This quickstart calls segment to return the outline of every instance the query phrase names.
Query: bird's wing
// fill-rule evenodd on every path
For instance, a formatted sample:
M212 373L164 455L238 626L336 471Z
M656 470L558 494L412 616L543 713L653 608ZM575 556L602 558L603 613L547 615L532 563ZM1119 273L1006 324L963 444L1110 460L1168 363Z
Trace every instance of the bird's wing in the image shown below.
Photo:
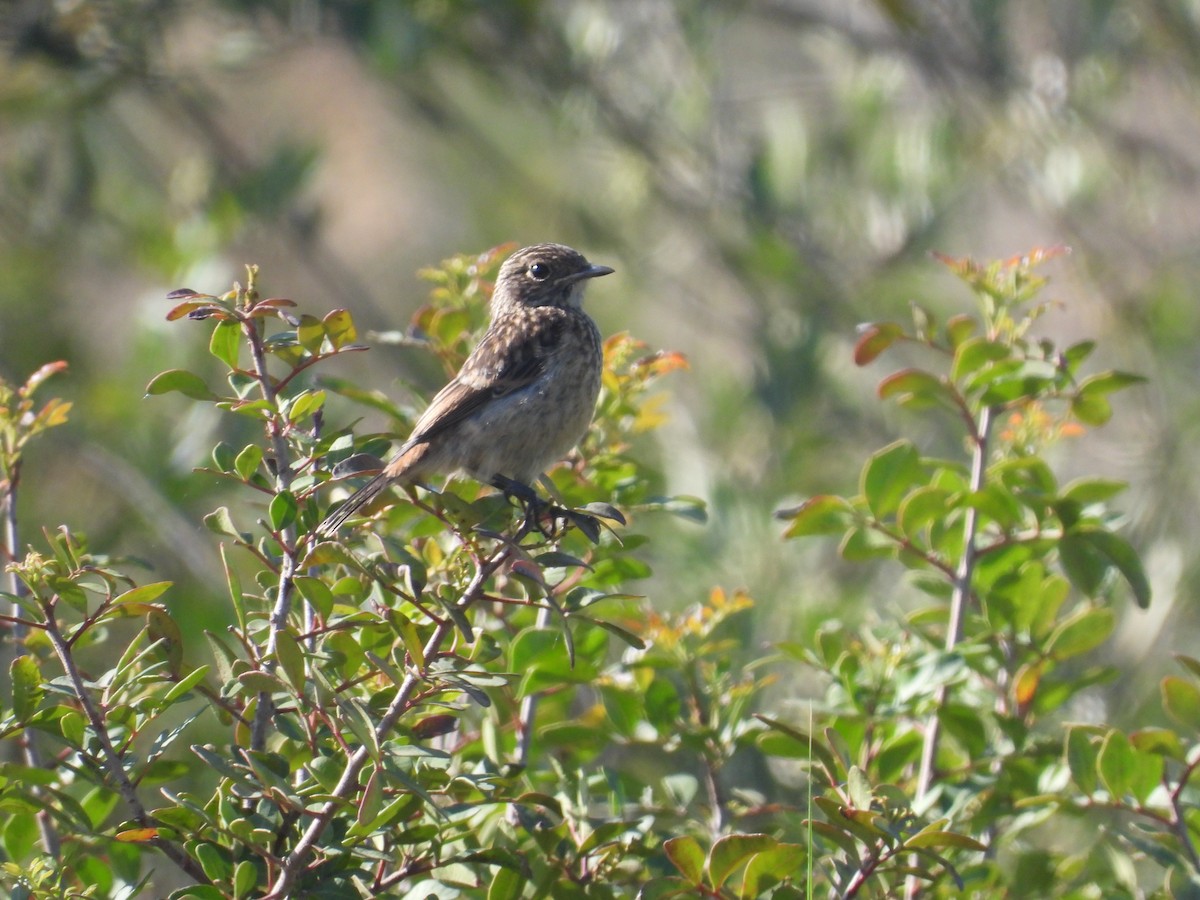
M457 375L434 398L415 426L406 445L426 442L470 416L491 400L516 392L536 382L544 371L547 360L559 345L566 322L561 310L551 307L538 308L536 316L523 316L514 321L494 322L465 362Z

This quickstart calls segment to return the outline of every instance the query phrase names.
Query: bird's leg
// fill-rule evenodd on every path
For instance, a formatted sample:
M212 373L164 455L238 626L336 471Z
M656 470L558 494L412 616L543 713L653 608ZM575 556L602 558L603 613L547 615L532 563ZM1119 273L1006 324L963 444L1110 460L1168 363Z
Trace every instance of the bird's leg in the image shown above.
M564 518L565 510L539 497L534 488L522 482L500 475L494 475L490 484L505 494L508 498L517 502L524 511L526 524L542 533L547 539L555 537L558 529L555 523ZM541 524L543 517L550 519L548 529Z

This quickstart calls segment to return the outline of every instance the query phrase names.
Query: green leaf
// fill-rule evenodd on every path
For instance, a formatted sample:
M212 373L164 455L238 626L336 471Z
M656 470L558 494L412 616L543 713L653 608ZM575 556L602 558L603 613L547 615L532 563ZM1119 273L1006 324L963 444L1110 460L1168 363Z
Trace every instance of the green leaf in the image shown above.
M870 809L874 798L871 785L865 774L858 766L852 766L849 770L846 784L848 801L853 807L863 810Z
M487 900L517 900L521 895L527 879L517 871L506 867L498 867L488 887Z
M1063 487L1062 498L1079 503L1082 506L1105 502L1128 488L1127 482L1116 480L1100 478L1080 478L1072 481Z
M1178 724L1193 732L1200 732L1200 691L1192 682L1176 676L1165 676L1160 683L1161 696L1164 709Z
M898 404L909 408L920 409L940 405L955 408L955 394L952 388L940 378L927 371L916 369L906 369L895 373L882 380L876 390L880 399L895 399Z
M873 529L863 527L848 531L839 545L839 552L844 559L851 562L861 562L876 559L894 557L899 550L893 540Z
M269 517L273 530L280 531L295 522L298 510L296 498L291 491L279 491L272 499L269 505Z
M1068 372L1074 375L1083 361L1090 357L1096 346L1096 341L1086 340L1075 344L1063 351L1062 359Z
M1 832L4 848L9 859L16 861L24 861L32 854L37 840L38 832L37 820L33 813L23 812L17 812L8 815ZM33 893L25 896L34 897Z
M1045 651L1047 655L1059 660L1064 660L1086 653L1103 643L1111 634L1115 626L1115 614L1107 608L1082 609L1063 621L1047 640Z
M227 443L223 441L219 441L214 447L212 453L212 459L218 471L223 472L228 472L232 470L234 465L234 459L233 448Z
M790 519L791 523L783 534L785 538L819 535L841 534L853 520L853 508L849 502L840 496L828 495L820 495L809 499L796 508L777 513L778 517Z
M1135 760L1133 750L1126 736L1121 731L1113 730L1107 736L1101 745L1097 760L1097 768L1101 780L1114 800L1120 800L1129 792L1134 775Z
M603 706L616 733L623 736L631 736L642 717L642 703L640 695L636 692L611 685L602 684L598 687Z
M202 521L209 530L215 533L231 536L244 541L249 541L249 535L238 531L232 520L231 513L227 507L222 506L213 512L204 516Z
M214 881L219 881L230 876L232 872L232 864L227 851L214 844L206 842L197 842L193 847L193 853L207 877Z
M320 351L326 333L324 323L312 315L304 314L301 318L296 334L297 340L304 349L314 354Z
M210 668L208 665L201 665L174 684L160 702L164 706L168 706L188 692L205 678Z
M144 391L147 396L159 395L171 392L179 392L190 398L198 400L216 400L220 398L208 388L204 380L197 375L185 370L175 369L163 372L153 378Z
M239 322L231 320L219 321L211 334L209 349L211 354L226 365L230 369L237 369L242 329Z
M328 313L324 318L322 323L333 347L338 350L354 342L357 338L357 332L351 315L346 309L338 308Z
M287 416L289 422L298 423L309 417L322 408L326 398L325 391L305 391L296 396L288 407Z
M1133 742L1131 737L1130 743L1133 747L1133 769L1130 781L1130 791L1139 804L1145 804L1153 791L1161 785L1164 771L1165 760L1162 755L1140 751Z
M1113 568L1125 579L1139 608L1148 608L1151 598L1151 588L1137 553L1129 543L1111 531L1095 526L1081 526L1070 530L1058 543L1064 569L1077 587L1089 596L1097 596L1107 575Z
M1186 756L1183 743L1177 733L1169 729L1158 727L1147 727L1130 734L1130 742L1139 752L1156 754L1182 762Z
M112 604L139 603L149 603L154 601L173 585L169 580L155 583L151 583L134 588L119 595L113 599Z
M318 578L305 575L300 575L295 578L294 583L303 598L324 618L328 618L332 613L335 600L332 591L326 583Z
M303 693L308 677L304 652L299 643L293 635L286 631L280 630L276 636L276 657L289 684L299 693Z
M989 340L983 337L974 337L957 346L951 370L951 380L957 382L982 368L989 363L1008 358L1013 352L1010 346L1002 342Z
M36 710L44 695L41 674L36 659L30 655L24 655L13 660L10 667L13 712L18 721L25 722Z
M941 830L924 830L905 841L903 846L907 849L926 849L933 850L960 849L981 852L986 851L987 847L977 840L966 835L954 832Z
M931 522L944 520L952 508L947 504L952 494L945 489L928 485L924 485L909 492L904 498L897 511L897 524L906 535L913 537Z
M945 327L946 334L952 348L957 348L976 333L977 323L973 317L963 314L953 316L947 320Z
M698 887L703 883L703 873L705 861L704 852L695 838L687 835L666 840L663 845L664 852L668 858L685 879L692 885Z
M806 854L804 845L789 843L780 843L773 847L753 855L747 865L740 890L738 894L739 898L758 898L767 890L775 885L790 880L798 880L804 869Z
M873 515L878 519L882 520L896 512L910 488L922 481L924 477L920 464L919 455L914 445L906 441L898 441L874 453L863 470L861 478L861 491Z
M233 465L234 469L243 481L249 481L257 471L263 459L263 450L256 444L248 444L236 457Z
M720 888L734 871L753 855L776 847L778 842L768 834L731 834L719 839L712 845L708 857L709 880L712 887Z
M1123 372L1111 371L1090 376L1081 382L1071 404L1071 411L1080 421L1093 426L1104 425L1111 417L1111 406L1107 399L1108 394L1145 381L1143 377Z
M244 859L235 864L233 878L234 896L240 899L249 897L257 885L258 876L256 866L252 861Z
M764 754L786 758L811 759L823 765L834 780L839 779L842 768L835 754L820 740L806 732L773 718L757 713L753 716L768 726L772 730L759 735L756 742Z
M1067 732L1065 752L1068 766L1072 779L1085 796L1090 796L1097 788L1096 762L1098 751L1091 729L1080 727L1070 727Z
M1112 408L1107 398L1099 394L1086 395L1080 394L1072 398L1070 408L1072 415L1082 423L1096 427L1106 424L1112 418Z

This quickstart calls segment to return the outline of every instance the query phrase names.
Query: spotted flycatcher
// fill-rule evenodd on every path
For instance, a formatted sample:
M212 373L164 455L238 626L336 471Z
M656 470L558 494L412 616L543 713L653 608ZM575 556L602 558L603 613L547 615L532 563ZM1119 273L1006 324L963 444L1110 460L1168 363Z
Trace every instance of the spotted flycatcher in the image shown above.
M318 535L331 536L349 517L393 483L413 483L434 474L464 471L483 484L529 486L548 466L565 455L585 433L592 418L602 376L601 333L581 306L587 280L614 272L610 267L591 264L581 253L560 244L540 244L516 251L500 268L491 302L491 320L488 328L455 377L433 399L408 438L381 473L348 498L317 527Z

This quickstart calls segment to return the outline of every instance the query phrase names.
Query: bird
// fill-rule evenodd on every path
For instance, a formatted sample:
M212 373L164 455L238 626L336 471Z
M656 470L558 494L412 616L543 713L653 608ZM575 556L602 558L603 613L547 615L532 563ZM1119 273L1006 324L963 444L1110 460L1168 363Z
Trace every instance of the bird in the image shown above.
M611 267L590 263L582 253L562 244L544 243L518 249L501 264L492 294L490 324L455 376L436 394L408 437L382 471L326 516L316 529L318 537L332 537L353 514L393 484L415 484L430 475L462 471L481 482L514 492L517 487L532 497L531 483L575 446L590 426L600 388L603 364L602 337L596 324L581 306L588 281L615 272Z

